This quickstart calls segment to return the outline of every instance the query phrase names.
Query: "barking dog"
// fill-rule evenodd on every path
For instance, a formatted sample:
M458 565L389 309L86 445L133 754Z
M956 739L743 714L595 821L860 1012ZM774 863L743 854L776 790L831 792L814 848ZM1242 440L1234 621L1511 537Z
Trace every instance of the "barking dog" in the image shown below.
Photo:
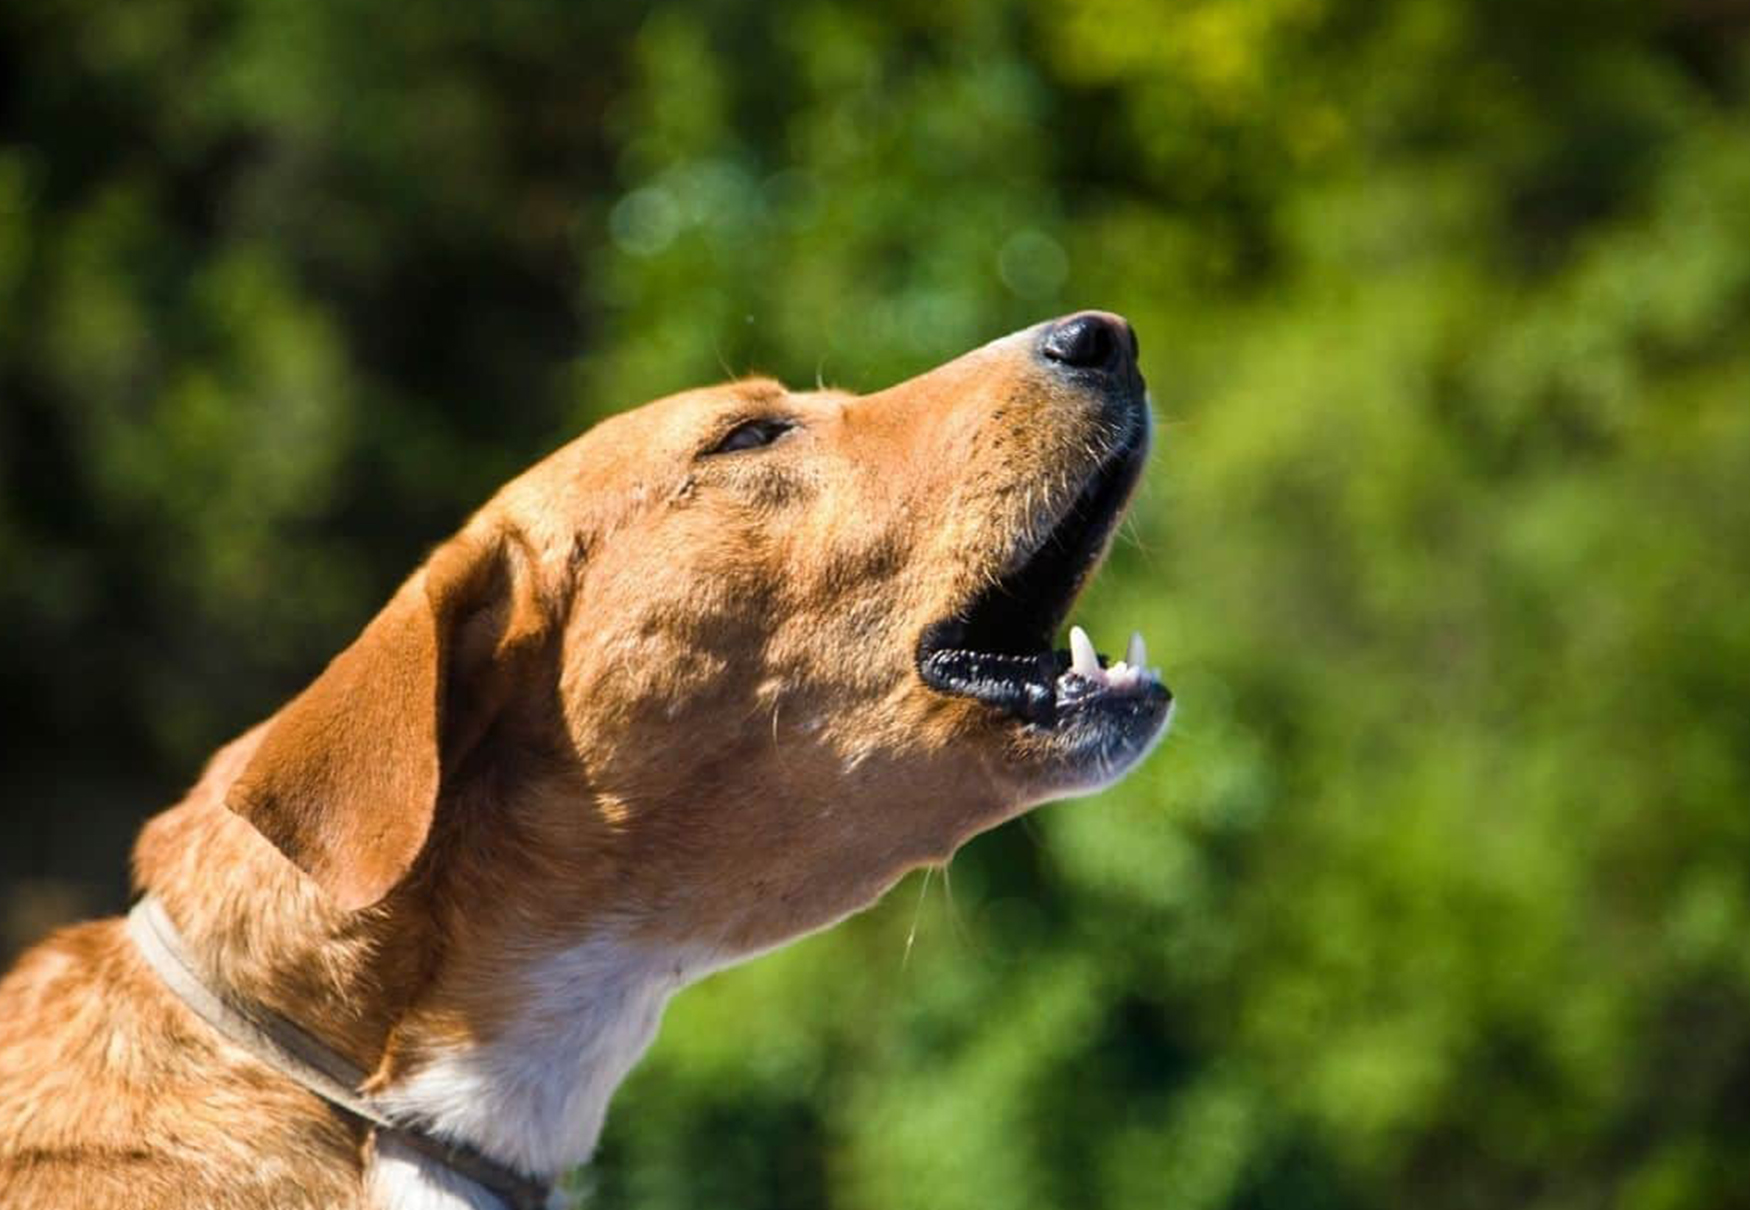
M482 1207L538 1205L553 1177L590 1156L612 1091L652 1038L667 997L702 974L829 924L870 903L912 867L946 860L963 841L1043 800L1093 790L1129 770L1166 728L1172 702L1136 639L1110 664L1076 628L1063 652L1052 641L1126 506L1146 456L1151 427L1131 329L1117 316L1087 311L1006 337L899 386L866 397L752 380L681 394L610 419L512 481L431 556L346 650L282 710L218 752L184 801L147 823L133 857L142 903L131 918L68 927L26 955L0 987L0 1205L26 1207Z

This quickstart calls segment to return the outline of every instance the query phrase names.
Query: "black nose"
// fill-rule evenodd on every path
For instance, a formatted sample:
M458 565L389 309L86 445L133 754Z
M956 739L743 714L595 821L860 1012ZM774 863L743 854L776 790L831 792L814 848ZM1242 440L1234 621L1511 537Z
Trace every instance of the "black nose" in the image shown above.
M1059 320L1047 330L1039 350L1046 358L1074 368L1102 370L1121 370L1135 364L1139 344L1129 323L1117 314L1098 311L1083 311Z

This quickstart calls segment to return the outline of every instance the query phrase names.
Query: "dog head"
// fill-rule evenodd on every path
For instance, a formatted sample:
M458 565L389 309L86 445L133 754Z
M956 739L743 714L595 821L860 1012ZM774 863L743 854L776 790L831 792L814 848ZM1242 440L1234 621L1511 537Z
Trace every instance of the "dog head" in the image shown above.
M363 908L412 883L457 894L539 883L543 908L558 916L607 906L650 929L744 954L830 922L870 901L911 867L944 859L968 837L1046 798L1097 788L1131 768L1166 727L1171 695L1141 664L1140 644L1108 667L1078 634L1070 652L1053 651L1053 638L1128 502L1146 456L1151 426L1129 325L1093 311L1018 332L881 393L796 392L756 379L680 394L609 419L512 481L414 575L353 645L273 719L226 800L344 907Z

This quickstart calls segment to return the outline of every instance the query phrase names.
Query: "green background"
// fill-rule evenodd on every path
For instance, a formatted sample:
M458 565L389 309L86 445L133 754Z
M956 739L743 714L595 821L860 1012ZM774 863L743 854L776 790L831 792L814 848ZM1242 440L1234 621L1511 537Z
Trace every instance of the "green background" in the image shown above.
M638 5L527 0L417 5L334 0L7 0L0 18L0 679L6 710L0 908L9 950L54 920L122 903L126 838L195 775L204 754L294 692L360 626L405 572L503 478L609 411L749 369L870 390L1037 319L1094 304L1135 322L1163 438L1134 516L1078 617L1109 650L1138 627L1181 699L1175 733L1118 790L999 829L853 922L686 992L616 1106L587 1186L592 1207L988 1207L1684 1209L1750 1205L1750 9L1722 0L1060 0Z

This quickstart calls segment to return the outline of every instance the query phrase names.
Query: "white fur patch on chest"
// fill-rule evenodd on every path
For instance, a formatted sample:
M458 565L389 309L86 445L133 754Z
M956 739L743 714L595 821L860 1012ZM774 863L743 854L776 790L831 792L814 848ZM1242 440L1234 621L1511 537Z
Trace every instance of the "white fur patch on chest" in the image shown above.
M419 1153L391 1140L379 1140L368 1175L369 1205L386 1210L504 1210L502 1203L495 1195Z
M378 1103L396 1118L422 1125L437 1137L466 1142L490 1157L533 1175L551 1178L587 1160L595 1147L611 1096L654 1037L668 999L676 990L714 968L709 955L641 950L606 934L532 962L519 979L521 1004L512 1020L491 1041L438 1055L377 1096ZM373 1165L372 1186L382 1210L475 1210L475 1186L407 1153L386 1153Z

